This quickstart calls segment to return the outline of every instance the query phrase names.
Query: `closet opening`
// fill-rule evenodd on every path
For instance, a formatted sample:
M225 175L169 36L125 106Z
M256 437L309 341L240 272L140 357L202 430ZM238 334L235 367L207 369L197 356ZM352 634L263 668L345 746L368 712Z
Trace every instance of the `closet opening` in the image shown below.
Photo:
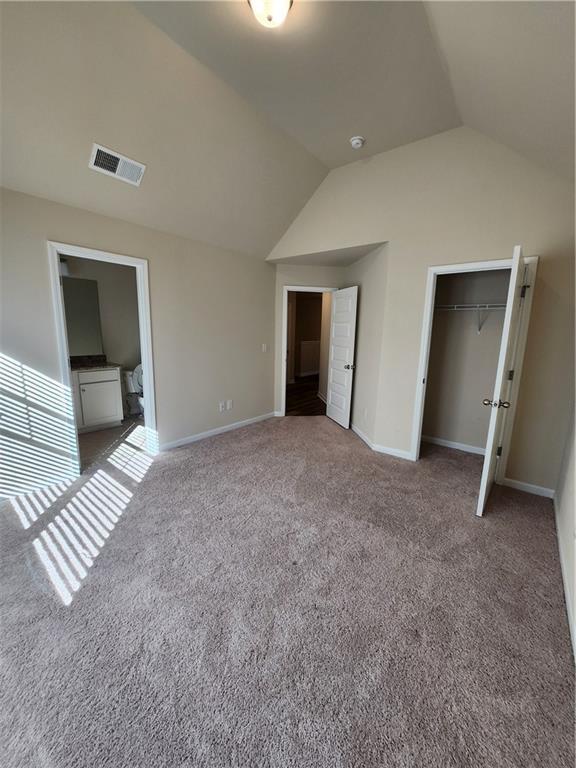
M422 441L484 456L491 410L484 403L493 393L500 348L510 279L510 269L441 275L437 277L422 431Z
M526 344L538 262L538 256L523 257L521 245L516 245L511 259L429 267L427 282L413 426L411 458L416 461L420 458L421 443L431 443L485 456L481 468L476 515L483 516L493 484L513 485L514 481L505 477Z

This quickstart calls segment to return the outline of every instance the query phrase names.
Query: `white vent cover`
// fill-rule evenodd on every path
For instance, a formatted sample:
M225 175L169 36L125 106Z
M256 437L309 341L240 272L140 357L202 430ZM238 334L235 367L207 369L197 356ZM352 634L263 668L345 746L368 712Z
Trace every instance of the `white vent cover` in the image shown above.
M94 143L92 150L89 165L90 168L136 186L139 186L146 167L146 166L114 151Z

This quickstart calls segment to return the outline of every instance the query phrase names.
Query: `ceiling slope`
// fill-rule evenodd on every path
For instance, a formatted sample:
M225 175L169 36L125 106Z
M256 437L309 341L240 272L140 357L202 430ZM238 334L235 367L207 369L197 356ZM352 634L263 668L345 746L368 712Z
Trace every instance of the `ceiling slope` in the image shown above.
M138 4L139 9L191 54L202 61L246 99L297 140L327 166L333 168L459 126L461 121L455 106L449 80L439 57L423 4L416 2L295 2L284 25L276 29L265 29L256 22L246 1L238 2L146 2ZM357 133L367 138L365 149L353 151L348 140Z
M464 123L565 177L572 177L574 169L574 2L427 2L427 10L452 83L457 104Z
M325 168L295 141L275 127L214 74L178 46L131 5L112 3L2 3L2 184L13 189L227 248L266 256L327 173ZM94 141L148 165L139 189L88 169L88 162Z

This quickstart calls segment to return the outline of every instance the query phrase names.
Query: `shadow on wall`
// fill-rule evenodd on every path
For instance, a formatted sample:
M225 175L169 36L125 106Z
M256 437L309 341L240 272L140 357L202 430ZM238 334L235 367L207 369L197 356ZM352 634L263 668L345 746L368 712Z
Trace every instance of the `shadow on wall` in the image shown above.
M67 387L5 355L0 355L0 496L9 498L11 505L24 529L35 529L40 521L47 521L31 544L64 605L69 605L134 493L102 468L79 480L79 467L71 393ZM129 484L135 485L143 479L154 459L146 451L146 446L156 442L145 427L139 425L128 432L124 440L114 447L106 458L112 472ZM53 518L51 514L62 497L63 507Z

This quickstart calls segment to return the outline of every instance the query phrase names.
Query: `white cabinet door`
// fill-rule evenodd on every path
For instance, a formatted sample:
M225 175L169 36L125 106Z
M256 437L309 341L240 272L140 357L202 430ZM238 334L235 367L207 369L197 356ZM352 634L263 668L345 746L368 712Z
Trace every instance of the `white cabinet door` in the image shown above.
M120 385L118 380L80 384L80 392L84 426L90 426L113 421L120 421L122 417L121 399L119 395Z

